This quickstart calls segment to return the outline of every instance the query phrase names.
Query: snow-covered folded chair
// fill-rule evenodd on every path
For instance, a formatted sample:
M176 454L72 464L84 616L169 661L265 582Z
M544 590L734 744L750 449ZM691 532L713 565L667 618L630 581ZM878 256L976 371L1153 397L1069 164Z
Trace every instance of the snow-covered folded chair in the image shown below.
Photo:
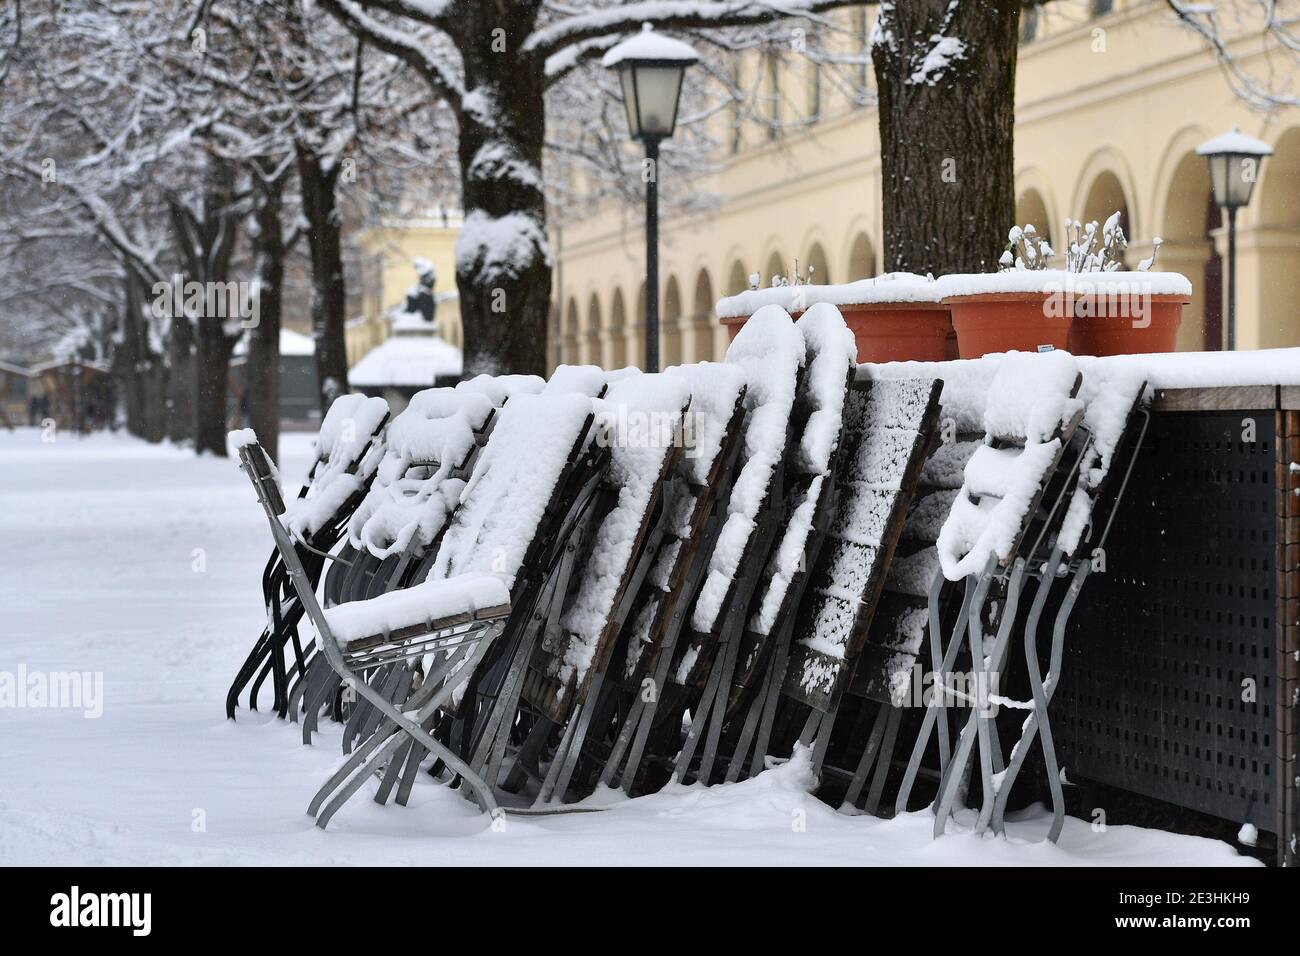
M1032 698L1019 706L1029 710L1018 739L1012 746L1004 775L998 780L992 815L993 832L1005 833L1005 814L1011 791L1035 738L1041 739L1046 778L1053 803L1053 818L1047 837L1055 843L1064 823L1064 799L1049 718L1049 705L1061 674L1065 632L1071 612L1098 556L1102 556L1115 511L1122 499L1151 417L1144 405L1146 384L1140 374L1119 368L1103 369L1097 362L1087 369L1080 397L1085 404L1084 425L1089 437L1074 490L1044 573L1048 587L1058 578L1057 568L1067 568L1070 584L1054 616L1047 674L1043 676L1037 639L1041 610L1032 614L1023 634L1026 670Z
M390 412L384 399L347 394L334 400L323 420L317 442L317 457L297 497L285 503L276 488L277 501L305 572L313 587L319 581L326 556L341 538L346 521L363 498L375 473L382 447L380 435ZM304 611L294 592L278 548L272 552L263 574L263 595L267 613L266 627L229 688L226 701L227 716L233 720L242 690L252 682L248 705L255 711L259 687L269 674L273 681L275 710L283 718L288 709L290 679L304 671L305 658L297 627ZM257 441L251 428L231 433L230 444L233 450ZM288 642L293 641L296 661L292 669L286 667L284 651Z
M765 306L748 320L729 347L724 362L739 367L746 375L745 419L740 460L727 505L727 514L707 563L704 579L691 611L686 639L672 663L668 684L660 689L656 720L663 733L658 744L658 759L673 759L673 778L681 782L691 770L697 746L708 729L698 773L703 780L711 773L731 688L730 680L747 614L736 611L749 608L783 520L786 497L785 472L793 444L792 414L806 352L805 341L786 311L778 306ZM679 747L679 729L686 709L692 714L691 730Z
M511 391L503 384L482 376L453 388L433 388L417 392L385 432L384 452L370 489L348 522L348 541L328 577L324 603L328 607L377 596L414 578L420 562L431 556L448 519L455 508L481 445L485 443L499 406L493 400L506 400ZM338 674L318 661L302 686L304 743L309 743L322 707L329 704L341 709L334 698L339 685ZM344 735L344 750L375 726L379 716L362 703L353 708ZM412 674L386 672L377 676L392 698L407 693ZM541 378L509 382L521 394L542 389ZM407 665L395 662L388 670L403 671Z
M816 304L794 324L805 345L805 370L800 379L792 420L792 434L798 436L785 467L783 513L779 537L767 561L734 662L724 664L724 675L730 694L722 755L730 753L725 780L738 780L747 763L756 774L763 766L789 658L791 629L808 580L808 569L818 560L829 521L836 508L837 480L848 396L856 371L856 340L837 309L831 304Z
M482 807L495 806L490 787L482 778L483 762L473 758L518 647L554 590L554 579L572 559L568 543L587 512L609 456L592 438L593 400L585 394L561 390L511 398L500 414L446 529L427 577L407 588L313 613L331 667L384 718L319 791L309 808L321 827L376 769L386 768L379 799L385 799L400 777L399 802L405 802L422 757L428 752L467 784ZM363 673L398 660L423 659L419 687L399 704L363 678Z
M724 523L741 446L745 413L746 375L736 364L704 362L670 367L664 374L682 379L691 395L685 453L678 460L668 496L671 506L667 529L618 639L624 648L621 662L613 660L622 671L608 673L606 686L616 699L606 741L610 747L599 782L632 792L659 699L658 693L645 693L646 689L667 686L669 669L689 610L702 585L717 538Z
M800 742L813 745L814 771L820 774L839 709L851 681L880 669L879 652L891 659L897 652L888 647L896 638L891 629L883 642L870 637L877 613L886 614L885 581L938 424L940 382L930 378L862 383L849 397L834 513L819 559L813 564L807 593L793 622L793 641L780 692L789 702L785 708L804 719ZM882 726L866 741L855 741L851 749L861 748L862 759L853 782L859 789L872 759L880 750ZM907 605L907 640L919 640L925 624L925 600L921 598L918 606ZM898 707L892 693L880 697L880 719Z
M1060 527L1082 453L1066 455L1085 410L1077 396L1082 380L1076 360L1066 352L1011 353L1003 357L988 390L983 412L984 440L965 463L962 484L939 534L937 549L944 578L965 583L963 605L937 671L943 683L935 702L944 705L956 690L946 685L965 636L968 640L975 700L966 702L966 722L950 762L942 768L939 792L935 802L935 835L942 834L961 786L977 736L979 741L981 782L986 799L977 824L977 832L987 827L1003 762L995 722L997 686L1026 575L1039 582L1030 616L1040 612L1050 586L1045 548ZM904 809L930 734L941 715L939 707L928 707L895 805L898 813ZM942 582L936 581L932 589L937 594ZM985 627L994 633L986 642Z
M637 594L650 569L674 512L668 482L681 453L684 415L691 399L685 378L669 374L636 375L616 379L599 405L598 426L611 450L610 468L593 504L589 533L578 545L581 560L574 571L575 586L556 608L560 613L539 632L535 643L522 644L520 654L529 661L522 685L496 702L502 727L512 726L518 707L533 723L515 761L516 773L509 787L517 789L525 772L542 781L537 805L565 797L593 718L611 698L601 692L610 662L620 665L618 641ZM543 780L538 765L538 757L557 726L565 727ZM508 735L499 732L488 762L488 779L493 779L505 753Z

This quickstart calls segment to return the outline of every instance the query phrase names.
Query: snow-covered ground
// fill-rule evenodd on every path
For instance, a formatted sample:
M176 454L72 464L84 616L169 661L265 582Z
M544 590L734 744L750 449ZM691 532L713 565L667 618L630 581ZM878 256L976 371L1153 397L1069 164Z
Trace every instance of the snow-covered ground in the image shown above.
M304 812L309 797L339 759L336 739L326 735L313 747L302 747L295 729L252 713L231 724L223 716L224 689L261 627L259 575L271 541L249 486L232 462L116 436L59 436L51 443L29 429L0 433L0 679L73 671L102 675L102 712L96 719L76 708L6 707L0 710L0 864L529 864L1102 864L1224 865L1253 862L1223 843L1129 827L1097 830L1071 818L1058 847L1039 841L1047 825L1041 813L1018 819L1008 840L957 833L933 842L927 811L888 821L838 814L806 794L806 767L795 761L739 785L681 790L625 802L604 812L508 819L498 831L455 793L423 781L407 809L356 798L321 832ZM310 436L287 435L282 470L293 481L306 472Z

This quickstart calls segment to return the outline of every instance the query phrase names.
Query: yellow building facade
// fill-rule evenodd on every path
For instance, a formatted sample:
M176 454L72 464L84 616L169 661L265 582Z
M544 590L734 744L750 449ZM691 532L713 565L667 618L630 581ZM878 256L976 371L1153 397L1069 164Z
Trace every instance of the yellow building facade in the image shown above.
M1178 337L1180 349L1203 349L1221 315L1227 240L1211 198L1207 162L1193 152L1198 144L1235 126L1272 145L1250 204L1237 217L1237 343L1245 349L1300 345L1300 110L1283 110L1267 116L1252 111L1231 89L1222 68L1200 39L1176 24L1161 0L1060 0L1024 17L1017 75L1016 160L1017 224L1032 222L1061 250L1064 219L1101 220L1121 209L1132 265L1151 254L1153 237L1164 239L1155 268L1187 274L1195 292ZM817 87L815 119L774 134L753 123L696 187L714 193L718 202L708 213L662 218L660 248L661 364L718 358L727 339L713 315L716 299L745 289L752 272L769 279L813 266L815 282L844 282L877 274L881 265L881 176L876 111ZM638 365L644 358L644 241L641 218L610 207L552 229L557 265L553 283L551 355L554 362ZM1234 38L1229 47L1244 69L1267 76L1269 69L1259 32ZM793 65L784 77L784 99L797 101L816 80ZM846 37L866 36L865 12L845 11ZM660 181L674 176L671 153L665 153ZM987 227L1003 236L1013 223L989 223Z
M455 245L461 224L461 214L457 212L424 217L387 220L380 225L363 231L356 237L356 244L372 275L377 274L377 303L347 323L346 344L348 363L352 366L391 335L390 312L404 304L407 294L418 280L413 263L418 259L428 260L436 270L437 327L440 337L458 348L462 347L463 337L455 275Z

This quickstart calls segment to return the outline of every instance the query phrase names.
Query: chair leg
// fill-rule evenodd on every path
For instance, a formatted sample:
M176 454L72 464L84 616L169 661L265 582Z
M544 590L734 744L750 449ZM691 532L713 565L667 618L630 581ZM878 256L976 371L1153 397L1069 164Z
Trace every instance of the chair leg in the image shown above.
M936 838L943 835L964 777L974 741L978 737L981 749L980 769L985 790L987 812L991 814L992 775L991 736L988 731L987 696L989 674L998 668L998 661L1014 622L1025 571L1025 560L1019 557L1015 562L992 654L985 654L981 616L984 598L987 594L992 572L992 566L983 575L979 589L981 600L970 608L967 630L970 641L973 671L976 676L978 698L966 722L952 763L943 777L934 805L935 817L933 832ZM981 824L987 824L987 816L981 810ZM1036 607L1040 597L1035 594ZM977 832L983 828L977 823Z
M869 774L881 750L888 718L887 712L893 708L881 703L875 717L869 737L841 805L841 809L855 807L865 785Z
M892 762L892 756L903 711L901 707L889 706L884 738L876 760L876 769L872 779L872 783L864 809L870 814L878 816L879 804Z
M937 723L942 722L941 740L947 733L946 721L947 695L946 691L937 692L926 709L895 804L895 815L901 815L907 812L907 803L932 733ZM948 677L956 660L969 620L969 612L977 592L981 592L979 602L981 606L988 587L988 575L978 578L969 576L965 582L962 604L940 664L937 687L946 688ZM942 587L941 576L937 576L931 590ZM947 774L946 766L941 774L941 780Z
M1053 804L1053 819L1047 838L1054 843L1058 839L1064 822L1064 798L1051 730L1048 709L1061 669L1065 628L1078 596L1091 569L1090 561L1084 560L1079 565L1055 618L1047 678L1042 680L1037 650L1037 627L1026 627L1024 645L1027 671L1033 695L1034 707L1022 728L1022 734L1012 751L1010 762L995 801L993 825L996 833L1005 833L1005 813L1011 790L1035 738L1041 734L1049 788Z

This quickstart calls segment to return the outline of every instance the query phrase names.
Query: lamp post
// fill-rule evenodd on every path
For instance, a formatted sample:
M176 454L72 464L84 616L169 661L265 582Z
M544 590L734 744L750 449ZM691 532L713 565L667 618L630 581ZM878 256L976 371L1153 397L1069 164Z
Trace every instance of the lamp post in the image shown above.
M1273 153L1272 148L1262 141L1243 134L1235 125L1231 131L1203 142L1196 149L1196 153L1207 158L1215 203L1226 210L1228 223L1228 299L1227 350L1234 350L1236 343L1236 211L1249 203L1263 158Z
M619 72L630 135L644 144L646 156L644 176L646 183L646 274L645 301L646 371L658 371L659 360L658 269L658 207L657 184L660 141L673 135L685 70L699 59L696 53L688 44L657 33L646 22L642 31L611 48L602 59L603 65Z

